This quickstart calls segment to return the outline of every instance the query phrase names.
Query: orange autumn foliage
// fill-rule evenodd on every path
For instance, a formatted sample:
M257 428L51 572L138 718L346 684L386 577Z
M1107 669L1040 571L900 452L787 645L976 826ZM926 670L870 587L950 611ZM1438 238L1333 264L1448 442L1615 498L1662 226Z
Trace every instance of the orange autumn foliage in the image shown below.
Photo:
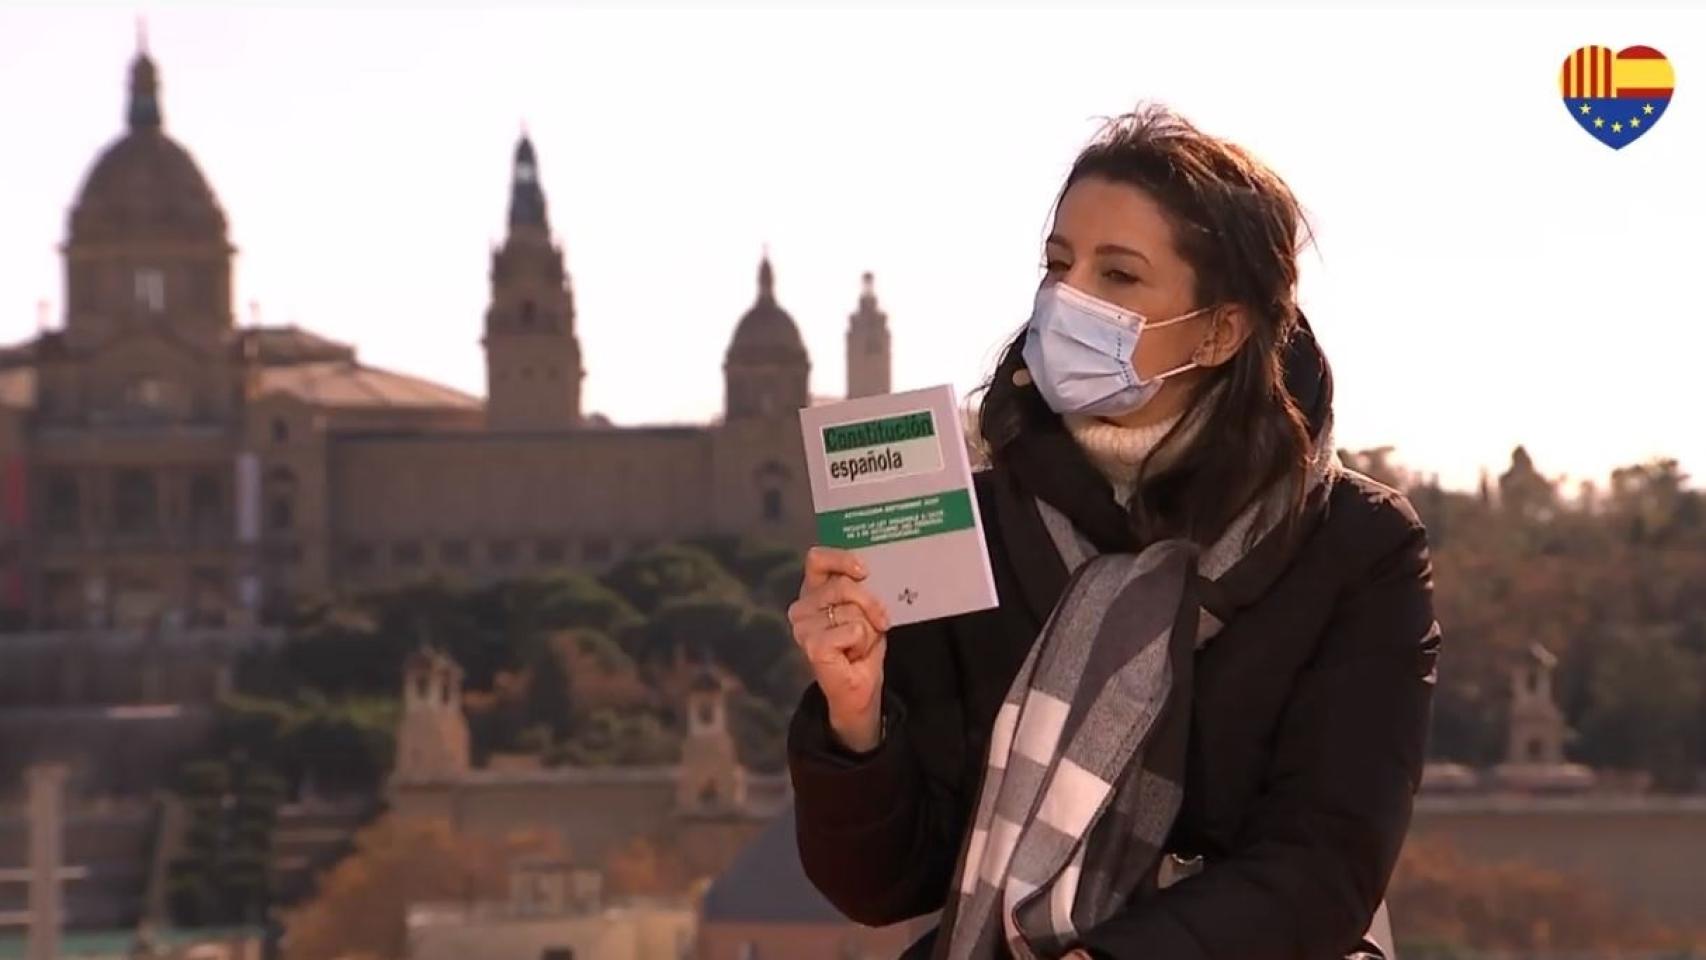
M353 852L321 877L315 897L287 915L284 960L345 960L354 956L370 960L403 960L407 955L405 913L410 903L502 899L508 892L508 866L518 856L555 853L554 844L541 834L517 834L500 841L458 835L444 819L386 816L356 834Z
M1582 951L1597 955L1677 947L1687 942L1682 932L1667 929L1584 878L1540 869L1524 863L1478 861L1465 856L1445 841L1429 837L1411 837L1403 851L1388 892L1395 933L1401 943L1471 945L1480 950L1537 951Z
M683 893L692 885L694 877L689 865L676 849L639 835L608 855L603 866L606 888L614 896L657 896Z

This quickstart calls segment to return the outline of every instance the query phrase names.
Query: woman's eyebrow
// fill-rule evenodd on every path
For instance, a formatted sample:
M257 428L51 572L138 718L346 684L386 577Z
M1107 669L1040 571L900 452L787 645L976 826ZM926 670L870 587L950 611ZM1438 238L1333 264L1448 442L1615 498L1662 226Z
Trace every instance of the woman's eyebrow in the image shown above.
M1146 265L1150 264L1149 258L1137 250L1115 244L1100 244L1095 249L1096 254L1113 254L1130 256L1143 261Z

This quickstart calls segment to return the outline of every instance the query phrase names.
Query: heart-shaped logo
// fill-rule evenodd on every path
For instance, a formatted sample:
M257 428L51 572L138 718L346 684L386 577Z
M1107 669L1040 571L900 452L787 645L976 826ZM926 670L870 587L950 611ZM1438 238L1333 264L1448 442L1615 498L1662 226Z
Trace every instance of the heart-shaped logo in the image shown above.
M1574 51L1562 64L1561 83L1563 101L1573 118L1592 136L1614 149L1620 149L1648 132L1663 114L1674 90L1674 72L1668 59L1656 49L1646 46L1631 46L1614 53L1609 47L1585 46Z

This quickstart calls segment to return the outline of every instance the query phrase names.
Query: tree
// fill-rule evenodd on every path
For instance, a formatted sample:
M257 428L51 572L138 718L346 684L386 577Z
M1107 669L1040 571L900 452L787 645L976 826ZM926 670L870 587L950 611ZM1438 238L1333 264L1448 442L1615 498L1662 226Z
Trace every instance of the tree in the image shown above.
M339 960L352 955L373 957L377 960L403 960L407 955L405 916L409 904L453 900L499 899L505 895L510 865L519 857L538 854L561 855L552 837L539 833L520 833L498 840L461 835L444 820L386 816L356 835L353 852L322 878L313 899L286 915L287 935L284 960Z
M400 634L383 632L371 603L364 601L338 601L303 608L286 625L286 642L278 649L260 648L245 662L239 676L239 687L244 691L287 700L304 688L316 689L331 697L350 694L393 695L399 681L397 667L414 645Z
M781 772L784 766L786 733L793 704L784 708L742 691L734 691L727 701L727 711L730 733L735 742L738 757L743 765L757 772L768 773Z
M1558 497L1556 484L1539 473L1525 448L1519 445L1513 452L1510 467L1498 479L1501 508L1521 520L1532 522L1543 522L1551 518L1557 505Z
M368 697L331 701L310 690L292 715L290 723L283 732L285 765L281 773L294 769L311 782L318 793L336 795L367 795L377 792L393 763L399 706L395 697Z
M735 536L707 536L687 540L687 545L703 549L745 586L749 593L757 595L767 575L780 566L800 563L802 553L796 548L767 541Z
M804 563L802 558L796 557L792 561L776 566L767 573L754 594L754 602L768 609L783 611L798 597L803 579Z
M526 725L525 717L529 685L526 671L504 671L496 675L489 689L464 691L463 707L470 734L471 760L480 765L494 752L508 752L518 748Z
M1406 489L1410 484L1410 477L1406 471L1390 462L1394 449L1391 445L1357 451L1339 450L1339 457L1346 467L1396 489Z
M1644 464L1619 468L1613 472L1611 480L1610 505L1613 513L1623 524L1631 543L1666 543L1689 527L1699 529L1699 494L1684 489L1687 478L1675 459L1661 459Z
M591 766L640 766L676 763L680 755L680 731L671 729L652 709L599 709L579 718L569 737L552 749L545 758L549 765Z
M572 630L559 633L553 639L568 672L571 686L571 698L577 706L593 710L602 707L627 708L650 703L654 692L641 680L635 661L610 637L600 632L589 630Z
M734 635L710 638L711 650L717 662L733 672L747 690L763 695L771 693L770 683L781 678L772 672L779 662L801 662L802 655L794 643L790 624L782 614L769 610L748 608Z
M1681 645L1679 630L1644 629L1627 631L1599 651L1590 680L1591 704L1581 722L1580 754L1586 761L1611 766L1635 766L1652 774L1656 786L1679 791L1696 790L1702 737L1700 704L1706 699L1706 659Z
M557 646L548 643L543 645L528 668L527 685L527 696L523 719L526 724L545 728L553 740L567 735L573 723L572 701L570 695L571 680L565 660Z
M625 644L631 656L642 665L664 665L680 659L704 661L735 645L748 620L749 607L742 599L708 595L697 595L664 601L642 627L625 637Z
M623 845L614 849L606 856L603 868L608 892L615 897L675 895L687 891L694 879L692 871L676 845L658 842L646 836L636 836Z
M270 869L277 810L284 798L284 783L263 765L239 757L226 761L206 760L187 763L179 777L178 793L185 809L187 823L182 852L168 867L168 897L174 917L181 925L202 926L256 922L263 917L271 901Z
M506 638L509 665L532 663L554 633L567 629L590 629L614 635L632 627L642 619L627 600L590 576L579 572L560 571L544 576L530 576L496 582L473 599L478 618L487 630Z
M679 544L665 544L635 555L621 562L606 575L603 583L628 600L642 614L651 615L667 602L700 597L730 600L744 600L746 592L742 585L705 549Z

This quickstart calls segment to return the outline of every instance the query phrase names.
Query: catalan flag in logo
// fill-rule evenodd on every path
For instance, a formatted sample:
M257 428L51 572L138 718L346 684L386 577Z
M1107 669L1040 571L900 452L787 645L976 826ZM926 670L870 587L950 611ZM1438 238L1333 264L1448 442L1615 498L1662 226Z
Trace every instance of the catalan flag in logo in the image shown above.
M1669 104L1675 85L1674 71L1666 56L1650 46L1631 46L1614 53L1609 47L1587 46L1575 50L1563 63L1560 78L1563 101L1576 121L1592 136L1617 150L1650 131Z

